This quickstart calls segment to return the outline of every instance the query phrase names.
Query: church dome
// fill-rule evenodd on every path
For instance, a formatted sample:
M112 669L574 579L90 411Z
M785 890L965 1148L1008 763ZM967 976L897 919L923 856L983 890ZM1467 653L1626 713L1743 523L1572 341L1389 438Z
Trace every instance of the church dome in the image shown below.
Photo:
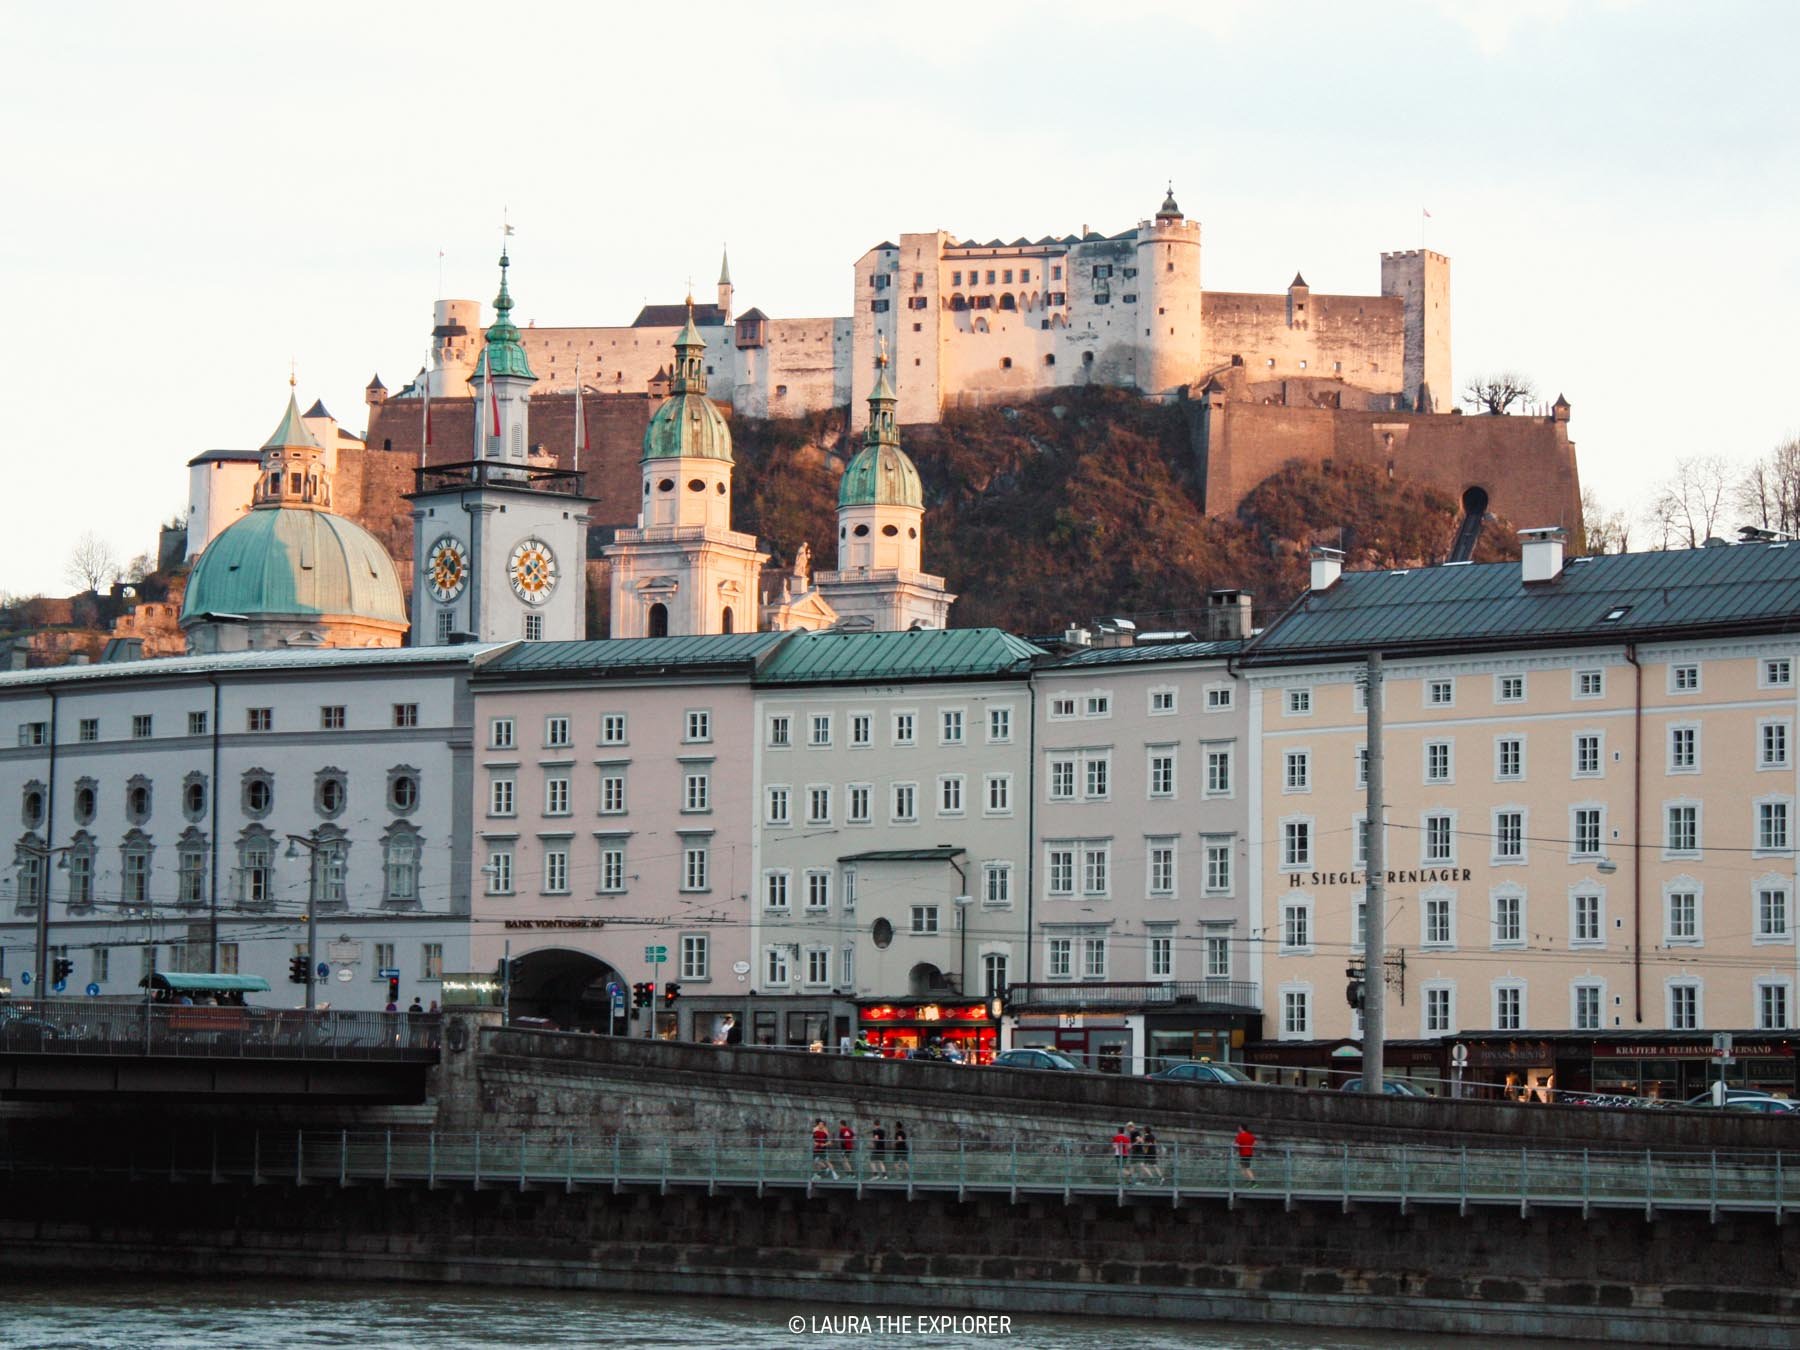
M884 444L866 444L851 461L841 480L838 502L840 508L862 506L897 506L924 509L922 481L910 458L896 446Z
M181 614L183 627L210 614L255 617L280 615L357 619L404 626L407 621L405 599L395 566L381 544L355 521L320 510L297 508L262 508L247 513L210 542L198 560L189 579Z
M643 460L685 457L707 458L733 462L732 441L729 425L717 406L704 393L685 392L675 394L662 404L651 417L643 440Z

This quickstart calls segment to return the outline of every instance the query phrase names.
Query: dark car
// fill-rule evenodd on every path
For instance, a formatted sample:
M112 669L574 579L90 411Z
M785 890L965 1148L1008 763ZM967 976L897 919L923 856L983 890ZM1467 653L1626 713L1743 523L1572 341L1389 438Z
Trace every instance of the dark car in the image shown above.
M1256 1081L1236 1066L1207 1060L1179 1062L1168 1065L1148 1076L1153 1078L1189 1082L1215 1084L1250 1084Z
M1384 1095L1415 1097L1429 1097L1431 1094L1404 1079L1385 1078L1382 1089ZM1363 1079L1357 1076L1342 1083L1342 1090L1348 1092L1360 1092L1363 1087Z
M1032 1048L1017 1048L1000 1052L992 1061L993 1066L1058 1071L1084 1071L1084 1066L1066 1054L1052 1049Z
M41 1049L48 1042L59 1039L61 1032L56 1025L42 1018L15 1008L0 1006L0 1049L21 1050Z

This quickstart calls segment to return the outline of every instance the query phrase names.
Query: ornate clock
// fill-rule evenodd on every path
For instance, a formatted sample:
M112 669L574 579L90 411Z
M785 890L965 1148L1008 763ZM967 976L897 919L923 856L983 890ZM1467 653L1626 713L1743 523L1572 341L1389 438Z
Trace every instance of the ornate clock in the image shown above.
M456 599L465 588L468 580L468 565L466 548L462 542L450 536L443 536L433 543L427 555L427 569L428 587L433 598L442 604Z
M547 602L558 581L557 561L549 545L540 539L534 537L527 539L516 546L510 555L508 571L511 586L520 599L531 605L539 605Z

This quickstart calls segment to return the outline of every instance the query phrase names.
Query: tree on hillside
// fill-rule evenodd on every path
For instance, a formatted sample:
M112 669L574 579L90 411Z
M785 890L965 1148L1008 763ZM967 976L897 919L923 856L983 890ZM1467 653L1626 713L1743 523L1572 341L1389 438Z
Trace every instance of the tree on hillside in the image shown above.
M1536 386L1530 378L1515 371L1506 370L1472 377L1465 386L1462 397L1465 404L1493 415L1505 415L1514 402L1528 401L1536 397Z
M1588 553L1592 555L1628 552L1630 543L1631 518L1623 509L1607 509L1590 486L1583 489L1581 500L1584 534Z
M1650 524L1659 549L1700 547L1722 527L1735 484L1735 475L1726 460L1717 454L1687 457L1677 462L1674 474L1660 486L1650 508Z
M1768 455L1752 464L1738 485L1734 497L1734 504L1744 515L1743 523L1787 534L1800 533L1800 436L1794 436L1775 447Z
M89 531L79 539L70 554L65 567L65 577L73 584L90 593L110 584L118 575L120 570L118 561L110 546L94 532Z

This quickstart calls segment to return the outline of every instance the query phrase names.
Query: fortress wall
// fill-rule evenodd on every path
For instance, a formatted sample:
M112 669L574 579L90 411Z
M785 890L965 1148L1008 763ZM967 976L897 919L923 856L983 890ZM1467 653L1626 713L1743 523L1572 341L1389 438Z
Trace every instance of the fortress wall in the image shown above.
M1234 355L1242 355L1252 378L1305 375L1337 378L1378 394L1401 391L1405 355L1404 302L1396 297L1309 295L1303 325L1288 325L1288 294L1204 292L1203 297L1203 334L1206 370L1229 364Z
M738 411L754 417L791 418L838 405L839 369L847 370L850 357L850 338L847 321L825 317L770 321L766 328L767 346L737 352L739 389L733 402Z
M578 355L583 385L609 393L641 394L658 369L670 367L674 360L673 343L680 330L676 327L606 327L598 328L521 328L521 340L539 384L534 387L534 396L555 390L573 391ZM719 389L729 390L736 380L736 355L728 328L710 327L703 329L710 378L719 381Z

